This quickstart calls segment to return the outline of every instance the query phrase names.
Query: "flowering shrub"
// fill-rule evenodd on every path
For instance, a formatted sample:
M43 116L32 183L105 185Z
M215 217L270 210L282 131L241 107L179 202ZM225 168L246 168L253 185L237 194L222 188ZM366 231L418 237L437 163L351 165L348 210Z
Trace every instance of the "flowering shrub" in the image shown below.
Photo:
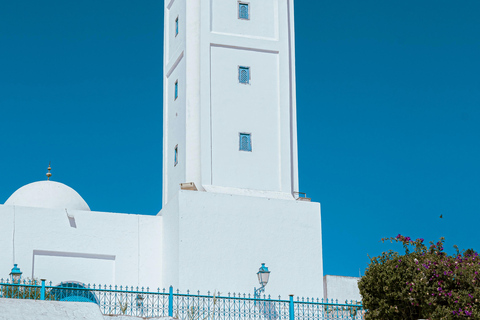
M397 237L384 239L403 243L405 254L401 255L394 251L383 252L381 256L371 258L371 262L364 275L359 282L359 287L366 313L366 320L373 319L436 319L480 319L480 258L477 252L469 249L460 253L455 245L456 254L449 256L443 251L444 237L436 243L430 242L430 246L426 246L423 239L413 240L409 237L398 235Z

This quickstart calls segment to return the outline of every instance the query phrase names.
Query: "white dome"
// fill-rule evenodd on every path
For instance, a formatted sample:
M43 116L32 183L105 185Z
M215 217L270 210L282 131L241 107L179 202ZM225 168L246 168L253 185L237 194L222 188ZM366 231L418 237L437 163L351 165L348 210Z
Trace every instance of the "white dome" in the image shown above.
M52 181L39 181L23 186L12 194L5 203L5 205L46 208L57 209L65 209L90 211L89 207L82 197L73 189L64 184Z

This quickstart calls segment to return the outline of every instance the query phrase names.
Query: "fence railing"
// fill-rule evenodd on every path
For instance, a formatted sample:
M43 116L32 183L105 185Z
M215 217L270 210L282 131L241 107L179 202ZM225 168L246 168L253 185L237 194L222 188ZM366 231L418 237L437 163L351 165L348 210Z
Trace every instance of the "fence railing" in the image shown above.
M186 293L174 292L173 288L152 291L148 288L114 286L88 285L72 282L62 283L56 287L43 281L24 281L13 283L9 280L0 279L0 298L8 298L87 302L96 303L104 315L126 315L146 317L156 317L169 316L183 320L333 320L346 319L357 320L364 319L364 312L361 303L354 301L342 303L330 300L302 298L290 296L288 300L276 299L269 296L264 296L257 298L249 294L232 294L222 295L216 293L203 295L198 292L193 294L188 291Z

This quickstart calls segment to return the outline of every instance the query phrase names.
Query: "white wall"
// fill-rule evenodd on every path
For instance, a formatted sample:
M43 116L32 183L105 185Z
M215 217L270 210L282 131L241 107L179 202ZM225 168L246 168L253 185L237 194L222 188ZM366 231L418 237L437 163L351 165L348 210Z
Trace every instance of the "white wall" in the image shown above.
M338 300L339 303L344 303L347 299L348 302L353 301L360 301L362 300L358 286L358 282L361 278L355 277L338 276L328 275L324 275L324 295L326 299L331 299Z
M279 67L278 54L219 47L211 47L212 87L211 109L212 117L212 185L262 190L282 191L282 180L280 175L282 158L279 121L280 116L278 71ZM252 152L239 151L239 133L251 133ZM249 85L240 84L238 80L238 65L250 67L251 80Z
M214 33L235 36L250 37L248 38L271 40L278 40L278 36L279 28L278 24L279 20L279 13L278 9L279 5L279 0L254 0L244 1L249 3L250 14L248 20L237 19L238 15L238 5L236 5L236 1L212 0L211 17L212 15L211 31Z
M249 293L253 293L253 288L259 286L256 273L262 262L272 270L266 293L287 298L289 294L318 297L323 297L323 274L320 205L316 203L190 191L180 191L177 197L171 200L179 203L162 209L165 232L165 262L171 266L165 268L164 286L172 285L182 291L191 290L211 291Z
M21 269L24 277L46 278L56 284L63 281L73 280L87 283L149 286L154 288L161 286L162 254L162 241L161 234L162 224L161 217L86 211L75 211L69 210L69 214L74 217L74 225L63 210L0 205L0 254L0 278L7 278L13 265L13 247L15 247L15 261Z
M186 72L187 72L185 52L186 46L186 1L165 1L164 32L164 76L163 123L164 127L163 144L163 204L165 205L169 200L179 189L179 183L185 182L186 164L186 105L187 99L186 92ZM174 150L178 144L178 164L174 165ZM178 18L179 24L179 32L176 36L175 20ZM175 100L175 84L178 80L178 98Z

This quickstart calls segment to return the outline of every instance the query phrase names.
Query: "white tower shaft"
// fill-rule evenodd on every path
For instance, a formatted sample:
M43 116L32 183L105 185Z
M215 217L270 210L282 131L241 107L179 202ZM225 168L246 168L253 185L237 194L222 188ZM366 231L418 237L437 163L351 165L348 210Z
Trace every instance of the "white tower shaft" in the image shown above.
M293 13L293 0L250 0L246 1L222 0L167 0L165 6L164 99L164 118L163 205L167 203L180 189L180 183L194 182L199 190L214 192L257 195L293 199L292 193L298 190L294 40Z

